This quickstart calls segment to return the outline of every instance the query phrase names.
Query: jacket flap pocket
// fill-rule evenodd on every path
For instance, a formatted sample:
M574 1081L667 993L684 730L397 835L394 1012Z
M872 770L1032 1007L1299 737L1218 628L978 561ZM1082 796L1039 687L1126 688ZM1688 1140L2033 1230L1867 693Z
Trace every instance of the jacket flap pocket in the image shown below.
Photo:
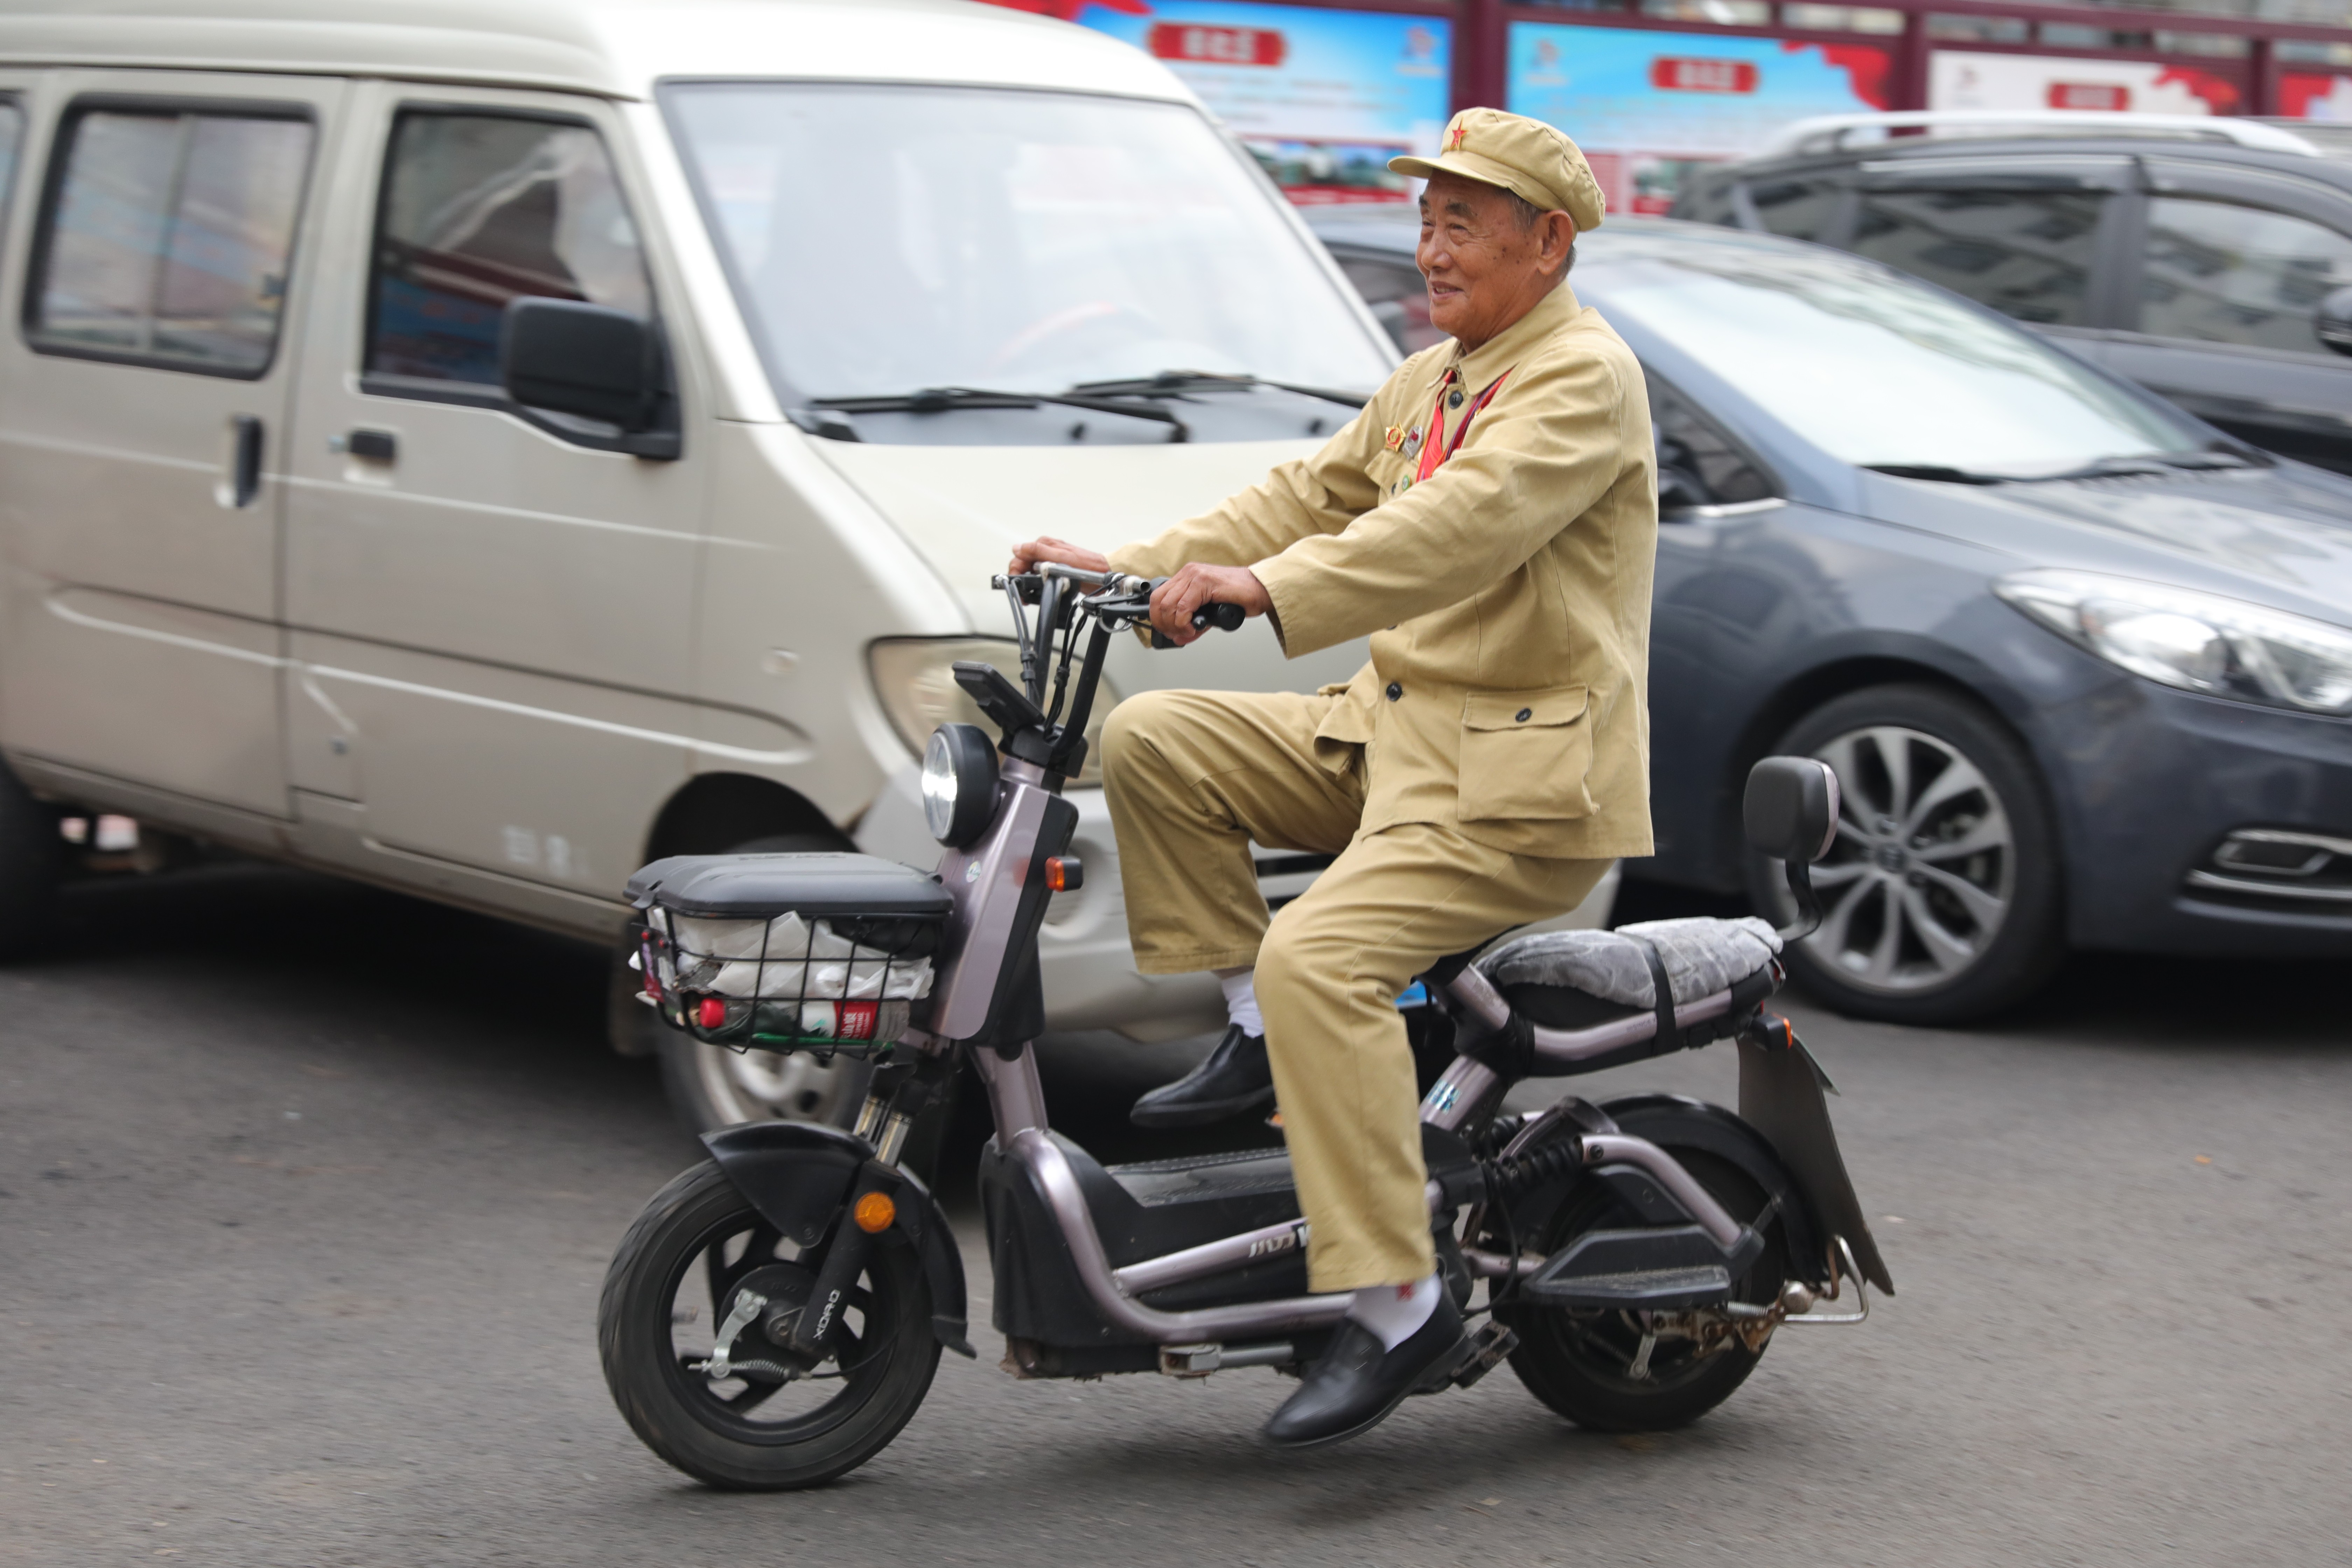
M1512 692L1475 692L1466 698L1464 726L1472 731L1500 731L1559 726L1574 723L1585 711L1588 689L1583 685Z

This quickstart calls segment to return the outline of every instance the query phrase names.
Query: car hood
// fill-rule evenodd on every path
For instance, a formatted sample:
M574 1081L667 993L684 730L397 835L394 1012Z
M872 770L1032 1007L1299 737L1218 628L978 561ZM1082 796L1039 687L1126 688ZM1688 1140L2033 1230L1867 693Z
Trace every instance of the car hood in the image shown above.
M2068 566L2196 587L2346 625L2352 602L2352 480L2299 465L2283 464L2273 468L1973 487L1866 475L1865 510L1883 521L1941 533L2019 558L2019 564Z
M815 440L811 445L907 538L962 605L977 635L1011 637L1009 607L989 579L1003 570L1016 542L1051 535L1104 552L1155 534L1264 479L1276 464L1316 450L1313 442L1210 442L1092 448L906 446ZM1132 637L1115 642L1109 666L1113 680L1124 691L1174 686L1262 690L1310 689L1321 682L1345 680L1367 658L1360 641L1289 662L1262 618L1233 635L1206 637L1179 657L1151 656Z

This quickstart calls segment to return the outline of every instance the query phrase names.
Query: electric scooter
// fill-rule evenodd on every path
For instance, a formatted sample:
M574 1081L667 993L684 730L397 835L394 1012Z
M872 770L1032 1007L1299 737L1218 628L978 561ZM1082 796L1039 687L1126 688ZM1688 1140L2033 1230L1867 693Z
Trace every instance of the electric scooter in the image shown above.
M807 1487L847 1472L888 1445L925 1398L943 1348L971 1357L961 1254L930 1191L901 1161L910 1129L969 1061L985 1088L994 1127L978 1173L1006 1370L1026 1379L1139 1373L1191 1379L1252 1366L1297 1373L1320 1352L1351 1298L1307 1289L1302 1219L1285 1152L1256 1151L1106 1166L1049 1127L1033 1042L1045 1027L1036 939L1052 897L1082 885L1068 800L1110 638L1148 623L1150 581L1050 565L998 583L1016 623L1022 681L982 662L957 663L953 678L999 732L945 723L929 739L920 782L928 824L945 849L934 873L847 853L678 857L648 864L629 882L646 997L670 1024L719 1046L859 1057L873 1063L872 1089L853 1128L767 1121L706 1134L709 1158L658 1192L622 1240L603 1287L598 1339L611 1393L640 1439L677 1468L720 1489ZM1471 1352L1441 1385L1467 1386L1506 1361L1532 1394L1574 1423L1610 1431L1659 1430L1695 1419L1734 1392L1781 1327L1864 1321L1869 1288L1893 1292L1839 1152L1822 1094L1829 1081L1786 1022L1761 1008L1784 979L1774 952L1820 921L1807 871L1837 831L1837 780L1824 763L1783 756L1755 764L1743 804L1749 843L1782 862L1799 920L1776 934L1760 921L1671 921L1627 931L1531 937L1439 962L1419 981L1430 1026L1450 1033L1454 1054L1420 1108L1432 1226L1443 1280L1473 1325ZM1505 1095L1528 1078L1571 1076L1726 1038L1737 1042L1739 1110L1656 1093L1506 1114ZM1239 626L1239 606L1210 605L1195 626Z

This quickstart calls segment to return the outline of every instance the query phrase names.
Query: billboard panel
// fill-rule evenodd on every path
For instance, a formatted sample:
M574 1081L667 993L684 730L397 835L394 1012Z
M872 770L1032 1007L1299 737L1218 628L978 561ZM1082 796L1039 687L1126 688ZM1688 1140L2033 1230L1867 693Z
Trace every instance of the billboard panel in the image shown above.
M1931 55L1928 108L1937 110L2105 110L2187 114L2234 114L2243 111L2243 94L2237 81L2197 68L2136 60L1938 50Z
M1738 158L1755 152L1779 126L1814 114L1871 111L1887 107L1888 52L1872 45L1834 45L1764 37L1601 27L1571 24L1513 22L1509 28L1506 107L1560 127L1583 149L1614 211L1662 212L1671 206L1675 183L1691 163Z
M2280 112L2284 116L2318 121L2352 122L2352 77L2328 72L2286 70L2280 73Z
M1130 42L1165 62L1254 153L1297 203L1392 202L1410 199L1412 186L1385 169L1386 160L1403 152L1434 153L1450 111L1452 25L1443 16L1314 9L1235 0L1082 0L1066 10L1072 20Z

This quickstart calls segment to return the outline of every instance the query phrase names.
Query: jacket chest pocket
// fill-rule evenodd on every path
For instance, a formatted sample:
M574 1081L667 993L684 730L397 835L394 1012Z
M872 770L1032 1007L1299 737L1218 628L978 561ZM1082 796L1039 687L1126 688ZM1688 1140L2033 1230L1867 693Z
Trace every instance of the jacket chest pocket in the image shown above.
M1580 819L1591 814L1594 805L1585 786L1592 760L1591 724L1587 710L1587 688L1576 686L1509 692L1474 692L1465 700L1461 745L1458 816L1464 821Z

